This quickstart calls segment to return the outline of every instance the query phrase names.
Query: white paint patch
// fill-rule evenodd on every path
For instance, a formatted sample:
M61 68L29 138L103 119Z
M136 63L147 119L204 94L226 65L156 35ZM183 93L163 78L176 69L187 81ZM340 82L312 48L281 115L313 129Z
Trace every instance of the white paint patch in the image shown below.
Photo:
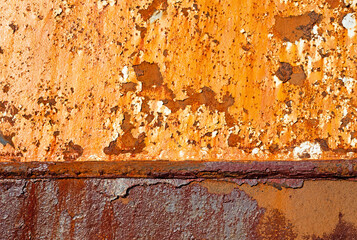
M348 31L348 35L349 37L353 37L355 34L356 19L355 18L354 13L349 13L343 18L342 23L342 24Z
M122 70L123 78L125 82L129 77L129 71L127 66L124 66Z
M316 25L314 25L313 29L312 27L312 32L314 35L318 35L318 26Z
M212 134L212 138L217 136L218 132L217 131L213 131Z
M260 150L259 148L254 148L252 151L252 155L256 155L259 154Z
M132 99L132 103L131 101L133 108L133 113L136 115L140 113L142 108L142 102L143 98L142 97L134 96Z
M152 23L161 18L162 16L162 12L161 10L157 10L157 12L156 10L152 16L151 16L149 20L150 22L151 23Z
M103 10L104 7L108 5L108 2L105 0L98 0L97 3L97 7L99 11Z
M357 143L357 139L353 138L355 139L352 139L351 143L350 143L353 148L356 147Z
M356 82L356 80L352 78L348 77L344 77L343 79L342 77L342 80L349 94L351 94L353 90L354 86Z
M92 161L99 161L102 159L96 155L91 155L87 158Z
M316 159L317 158L322 154L322 150L321 149L320 144L316 143L312 143L308 141L301 143L300 146L294 148L293 153L293 154L295 158L302 158L308 155L312 158Z
M293 45L291 42L286 42L286 51L289 52L290 52Z
M123 119L123 115L121 113L119 117L115 119L115 121L112 126L113 130L112 140L116 140L119 136L120 135L122 135L124 133L122 129L121 128L121 123Z
M171 114L171 110L168 107L164 106L163 102L161 101L150 101L149 104L151 108L154 112L163 113L164 115L168 115Z
M274 75L273 78L276 88L277 88L282 84L282 80L281 82L278 77Z
M55 17L58 16L63 12L62 8L57 8L59 9L54 10L54 13Z
M345 5L350 5L350 7L355 7L357 4L357 0L344 0Z
M305 41L302 39L297 40L299 41L295 41L295 44L297 47L299 57L303 57L304 56L303 53L304 55Z

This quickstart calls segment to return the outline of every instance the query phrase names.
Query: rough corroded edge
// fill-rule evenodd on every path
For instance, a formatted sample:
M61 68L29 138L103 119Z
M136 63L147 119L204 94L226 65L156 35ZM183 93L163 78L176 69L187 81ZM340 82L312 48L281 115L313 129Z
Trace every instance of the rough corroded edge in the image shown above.
M229 178L238 179L261 179L259 178L272 179L352 179L357 177L357 160L340 160L318 161L266 161L262 162L256 161L225 162L189 161L167 161L160 160L156 161L140 161L100 162L96 161L80 162L30 162L14 163L10 162L0 163L0 179L61 178L117 178L121 177L130 178L192 179L225 179Z

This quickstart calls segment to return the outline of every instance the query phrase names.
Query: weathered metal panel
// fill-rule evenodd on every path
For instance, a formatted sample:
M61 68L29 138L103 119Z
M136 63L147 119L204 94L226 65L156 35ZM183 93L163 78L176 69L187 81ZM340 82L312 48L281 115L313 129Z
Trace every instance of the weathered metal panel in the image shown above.
M228 1L179 0L140 0L136 1L118 0L32 0L18 1L0 1L0 63L1 161L122 160L150 160L157 159L184 160L188 159L225 160L273 159L277 160L296 159L347 159L355 157L357 137L356 130L356 53L355 16L356 2L351 0L303 1L260 0Z
M0 239L289 239L316 240L357 239L357 205L355 200L357 169L356 78L356 16L357 2L353 0L303 0L299 1L281 0L136 0L2 0L0 7Z
M113 179L11 180L0 180L0 206L1 216L0 227L1 239L167 239L267 239L344 240L357 239L357 207L354 194L357 190L357 183L344 181L306 181L302 188L294 189L284 188L280 190L271 186L262 184L252 187L245 184L240 186L234 182L207 180L203 181L130 179Z

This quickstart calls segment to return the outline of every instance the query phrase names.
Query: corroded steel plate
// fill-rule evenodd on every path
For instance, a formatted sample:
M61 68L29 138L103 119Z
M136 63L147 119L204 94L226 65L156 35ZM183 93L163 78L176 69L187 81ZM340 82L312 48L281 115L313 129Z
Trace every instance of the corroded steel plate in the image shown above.
M344 159L355 158L357 138L356 55L356 2L351 0L303 1L258 0L198 1L148 0L129 1L125 0L50 0L34 0L16 1L0 1L1 34L0 43L0 102L1 122L0 147L1 161L31 161L142 160L164 159L171 160L257 160Z

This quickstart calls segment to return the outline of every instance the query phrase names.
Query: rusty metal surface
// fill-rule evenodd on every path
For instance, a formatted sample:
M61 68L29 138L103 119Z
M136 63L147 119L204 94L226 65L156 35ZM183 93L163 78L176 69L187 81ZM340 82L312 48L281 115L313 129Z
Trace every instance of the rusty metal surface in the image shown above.
M20 179L39 178L118 178L122 177L133 178L179 179L219 179L223 178L240 179L342 179L347 179L354 180L357 176L357 160L339 160L334 161L266 161L256 162L252 161L242 162L215 162L193 161L131 161L109 162L46 162L12 163L0 163L0 179L11 179L16 178Z
M179 160L233 160L348 159L355 158L357 138L356 109L356 22L355 18L356 2L351 0L310 0L292 1L270 0L221 1L187 0L62 0L5 0L0 2L0 90L0 149L1 161L25 161L150 160L156 159Z
M357 183L344 181L306 181L303 187L296 189L278 189L263 183L253 187L246 184L240 186L236 183L225 181L207 180L198 182L189 180L170 180L130 179L121 178L117 179L82 179L0 180L0 206L1 216L0 227L1 239L164 239L248 239L257 240L266 239L343 240L357 239L357 205L355 201L355 194L350 194L357 192Z
M357 120L356 71L357 55L356 16L357 2L353 0L226 0L21 0L2 0L0 7L0 239L224 239L357 240L357 205L355 199L357 188Z

